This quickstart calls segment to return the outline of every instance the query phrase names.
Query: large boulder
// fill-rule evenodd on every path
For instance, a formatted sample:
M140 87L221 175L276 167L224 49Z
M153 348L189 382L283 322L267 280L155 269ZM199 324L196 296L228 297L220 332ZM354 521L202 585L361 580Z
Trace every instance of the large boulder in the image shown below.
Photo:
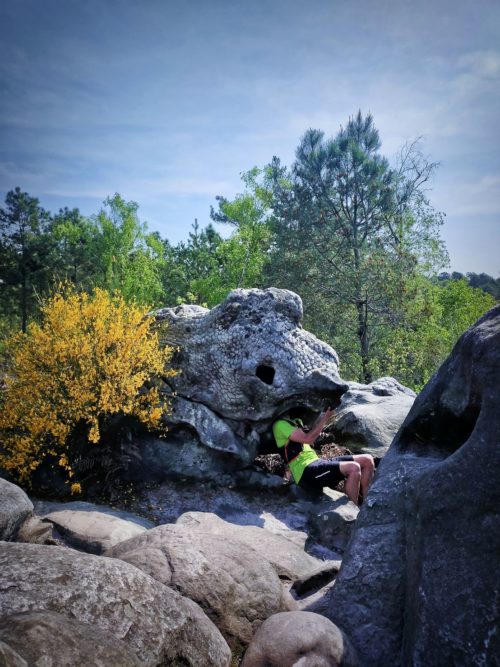
M340 554L344 553L355 525L360 509L344 494L331 489L325 488L320 501L310 504L310 508L308 528L310 536L327 548Z
M239 525L225 521L213 513L205 512L187 512L179 517L176 523L185 527L190 531L196 530L232 540L236 540L256 551L262 560L269 562L281 578L293 580L316 572L319 566L323 564L320 560L306 553L304 548L285 538L285 533L278 535L258 526L246 525Z
M192 529L185 525L162 525L116 546L106 552L107 556L128 560L161 582L168 582L169 586L198 603L220 630L232 648L237 650L247 645L255 631L264 620L275 612L291 609L294 605L292 598L285 592L278 576L271 565L253 548L227 535L216 535Z
M410 665L417 667L437 667L443 665L495 665L500 654L500 636L498 632L498 600L500 593L497 558L500 551L500 409L500 306L496 306L461 337L450 356L420 394L380 467L359 517L332 594L328 617L347 633L365 666Z
M147 529L137 523L99 512L63 510L46 514L43 520L45 523L49 522L55 526L58 532L70 546L89 553L100 554L115 545L145 532Z
M338 376L338 358L335 350L301 328L302 304L299 296L290 291L271 288L266 290L240 289L232 291L223 303L210 310L197 306L186 305L158 310L155 314L163 342L174 347L173 366L181 371L177 376L165 378L161 389L169 405L163 417L170 430L164 439L147 438L141 448L142 464L129 471L130 479L144 481L150 477L157 481L174 476L213 478L245 467L255 458L263 433L268 431L273 420L289 408L298 406L318 411L327 399L336 406L348 386Z
M0 618L0 644L3 642L24 661L25 665L39 665L45 667L65 667L80 665L87 667L145 667L146 663L140 660L130 647L122 640L118 639L95 625L89 625L54 612L44 611L42 612L26 612ZM4 662L0 650L0 664L9 667L17 665L4 657Z
M268 619L257 632L244 656L241 667L302 667L359 667L355 652L346 636L331 622L326 618L314 613L302 611L277 613Z
M23 490L14 484L0 477L0 540L9 540L14 537L19 527L33 512L33 505Z
M180 663L195 666L219 665L227 667L230 661L230 650L218 630L197 605L173 590L152 579L135 567L122 561L78 552L62 547L2 542L0 546L0 617L28 611L52 611L86 624L93 625L123 641L148 665Z
M411 408L416 396L414 391L402 385L393 378L389 377L383 377L367 385L351 382L348 391L342 396L340 405L336 411L334 420L329 430L334 434L336 441L344 444L352 451L356 453L367 453L379 458L384 456L396 434Z

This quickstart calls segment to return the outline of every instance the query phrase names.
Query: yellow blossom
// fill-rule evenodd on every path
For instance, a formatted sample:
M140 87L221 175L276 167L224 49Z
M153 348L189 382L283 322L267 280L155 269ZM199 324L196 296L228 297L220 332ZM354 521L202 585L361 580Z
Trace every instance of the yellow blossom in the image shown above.
M96 445L100 444L102 427L109 415L124 414L134 416L149 428L162 428L161 417L166 405L161 406L158 391L148 380L157 376L169 377L176 373L168 366L173 350L167 347L161 348L153 318L146 315L146 309L125 303L121 296L97 289L91 295L62 288L43 306L41 322L31 324L25 334L18 333L5 343L10 365L5 380L6 385L0 418L1 466L10 471L21 481L28 483L33 472L47 455L54 456L69 478L74 474L69 462L68 449L71 433L77 424L87 424L87 439Z

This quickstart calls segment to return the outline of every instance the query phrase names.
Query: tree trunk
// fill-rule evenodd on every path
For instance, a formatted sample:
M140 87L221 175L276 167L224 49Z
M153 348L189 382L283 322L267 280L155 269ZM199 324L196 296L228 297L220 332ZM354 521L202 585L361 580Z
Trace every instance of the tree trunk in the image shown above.
M369 369L369 363L370 359L369 354L369 346L367 326L367 320L366 301L357 301L356 306L358 318L358 335L360 346L360 351L362 371L362 376L364 383L369 384L372 380L372 375Z

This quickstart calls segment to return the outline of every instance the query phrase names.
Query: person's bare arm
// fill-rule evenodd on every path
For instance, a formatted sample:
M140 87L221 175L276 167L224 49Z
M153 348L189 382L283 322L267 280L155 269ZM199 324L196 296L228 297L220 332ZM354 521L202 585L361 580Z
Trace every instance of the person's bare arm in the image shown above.
M328 408L325 412L321 413L311 429L307 433L301 429L297 429L291 433L289 440L301 443L308 443L312 445L321 433L328 420L332 416L334 411Z

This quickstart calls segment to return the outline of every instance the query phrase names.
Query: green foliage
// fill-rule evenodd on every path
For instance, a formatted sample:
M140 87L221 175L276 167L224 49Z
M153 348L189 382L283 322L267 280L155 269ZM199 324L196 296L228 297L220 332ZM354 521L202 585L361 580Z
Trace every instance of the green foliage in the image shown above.
M104 202L104 207L95 218L96 233L92 240L93 255L97 260L96 285L110 291L120 291L126 301L135 301L141 304L155 304L161 301L163 290L161 280L161 272L163 261L163 245L157 234L147 233L147 225L140 222L137 214L138 206L135 202L126 202L116 194Z
M396 169L379 153L380 140L371 116L362 117L360 111L334 139L326 140L319 130L308 130L300 142L292 169L286 170L275 157L269 168L267 180L273 194L273 245L269 268L269 281L297 291L303 296L308 325L335 346L353 378L367 382L371 381L379 344L388 331L398 326L408 285L418 273L431 273L448 261L438 230L443 218L432 209L424 195L423 187L436 166L422 156L416 143L403 147Z
M2 290L1 309L2 316L8 318L14 327L17 322L25 332L28 320L37 310L37 296L47 288L50 277L51 258L54 250L53 239L48 232L49 214L39 206L38 200L23 192L18 187L6 194L6 207L0 210L0 282Z
M97 289L91 295L65 290L54 294L42 308L41 324L32 322L25 333L18 333L7 341L8 362L0 423L1 442L0 465L15 475L19 481L29 483L33 473L45 459L52 457L66 473L74 493L80 491L80 483L74 479L73 463L75 456L72 437L77 429L84 430L87 442L95 446L105 439L111 417L118 415L133 417L150 428L161 429L162 409L157 388L145 385L152 376L176 374L165 368L173 353L169 347L161 349L152 318L146 316L145 309L125 302L123 297Z
M211 217L216 222L230 225L235 229L228 239L223 239L211 224L201 231L196 220L186 244L182 242L175 247L165 244L166 265L164 271L164 290L172 303L186 302L197 303L211 307L221 302L232 289L263 286L263 275L268 256L271 234L269 219L270 192L258 183L259 169L254 169L242 176L245 186L245 192L237 195L232 201L217 196L218 210L211 209Z
M469 286L466 280L450 281L447 285L436 284L421 276L417 276L410 287L407 297L404 301L404 311L399 325L387 331L385 338L380 341L378 352L373 364L373 372L377 375L392 375L408 386L418 391L423 387L446 357L459 337L482 315L496 303L493 297Z

